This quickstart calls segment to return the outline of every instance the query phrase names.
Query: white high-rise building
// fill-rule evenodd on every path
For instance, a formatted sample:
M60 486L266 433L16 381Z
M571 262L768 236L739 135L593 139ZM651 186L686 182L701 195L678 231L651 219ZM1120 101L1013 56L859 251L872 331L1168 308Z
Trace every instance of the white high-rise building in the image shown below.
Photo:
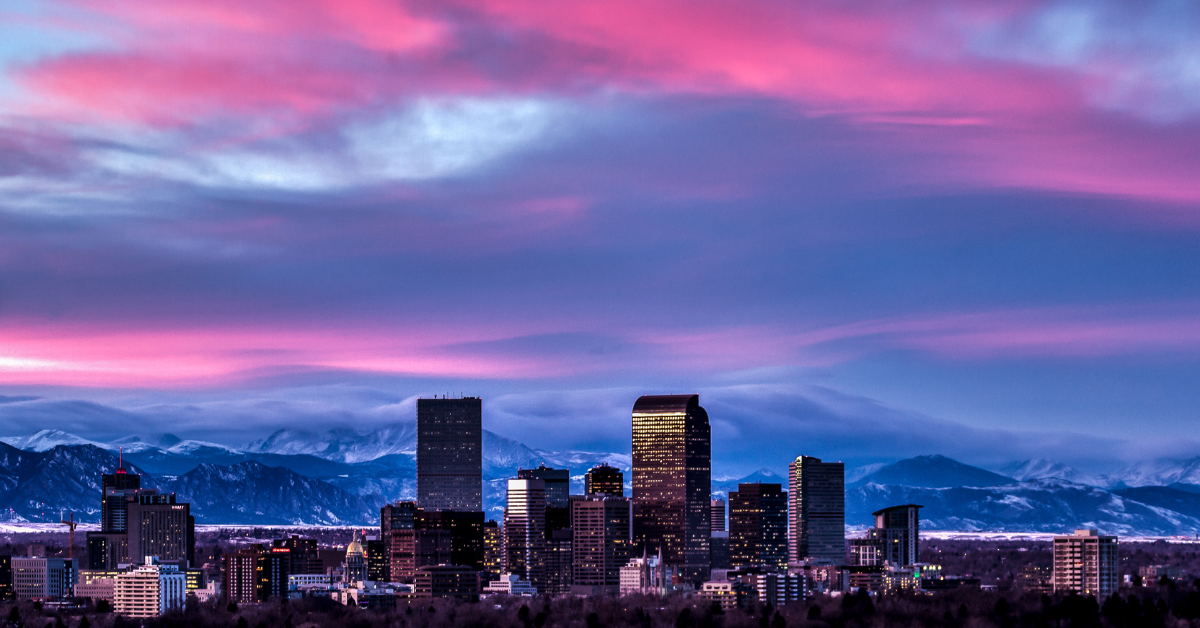
M531 479L512 479L507 482L507 500L504 518L504 553L505 571L525 578L541 591L545 589L547 570L545 522L546 514L546 490L544 481Z
M182 608L186 601L186 574L179 572L177 565L160 565L156 557L146 557L146 563L117 576L114 583L114 609L116 613L130 617L141 618L156 617L173 608Z

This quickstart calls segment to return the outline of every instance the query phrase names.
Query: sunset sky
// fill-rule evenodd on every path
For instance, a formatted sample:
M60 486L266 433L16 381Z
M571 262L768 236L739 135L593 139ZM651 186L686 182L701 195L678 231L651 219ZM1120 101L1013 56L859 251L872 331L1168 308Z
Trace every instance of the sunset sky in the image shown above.
M108 0L11 0L0 5L0 436L58 428L96 439L164 433L238 445L279 427L369 429L414 417L415 396L464 393L485 398L485 427L536 447L627 450L631 404L641 394L698 392L713 421L715 469L738 471L805 454L864 462L938 452L980 465L1043 456L1086 467L1200 453L1200 10L1189 2L844 2L645 0L587 2L340 0L179 0L153 4Z

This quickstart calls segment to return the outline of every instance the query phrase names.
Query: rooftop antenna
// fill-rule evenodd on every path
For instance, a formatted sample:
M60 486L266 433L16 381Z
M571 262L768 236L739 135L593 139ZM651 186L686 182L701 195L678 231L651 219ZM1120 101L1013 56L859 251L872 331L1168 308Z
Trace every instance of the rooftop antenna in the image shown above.
M123 468L123 446L119 446L119 467L117 468Z

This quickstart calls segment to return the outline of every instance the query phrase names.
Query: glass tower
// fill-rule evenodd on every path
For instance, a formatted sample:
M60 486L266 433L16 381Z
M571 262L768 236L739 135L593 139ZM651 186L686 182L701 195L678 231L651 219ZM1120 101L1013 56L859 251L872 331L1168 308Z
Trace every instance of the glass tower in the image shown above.
M807 560L837 565L845 564L845 527L844 463L824 463L818 458L800 455L789 466L789 561Z
M650 553L661 552L666 565L681 568L683 576L693 581L702 581L710 576L710 520L711 456L710 429L707 413L699 404L698 395L672 395L668 396L644 396L638 399L632 411L632 496L634 504L634 544Z
M461 399L418 399L417 404L417 505L428 511L482 511L482 421L481 398L466 397Z

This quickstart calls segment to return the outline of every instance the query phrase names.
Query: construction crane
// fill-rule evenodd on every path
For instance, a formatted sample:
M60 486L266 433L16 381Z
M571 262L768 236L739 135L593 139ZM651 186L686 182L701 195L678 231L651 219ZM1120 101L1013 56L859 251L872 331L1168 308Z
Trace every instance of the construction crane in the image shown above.
M71 511L69 518L62 518L60 513L61 524L68 526L69 530L69 559L74 559L75 532L78 522L74 518L74 513Z

